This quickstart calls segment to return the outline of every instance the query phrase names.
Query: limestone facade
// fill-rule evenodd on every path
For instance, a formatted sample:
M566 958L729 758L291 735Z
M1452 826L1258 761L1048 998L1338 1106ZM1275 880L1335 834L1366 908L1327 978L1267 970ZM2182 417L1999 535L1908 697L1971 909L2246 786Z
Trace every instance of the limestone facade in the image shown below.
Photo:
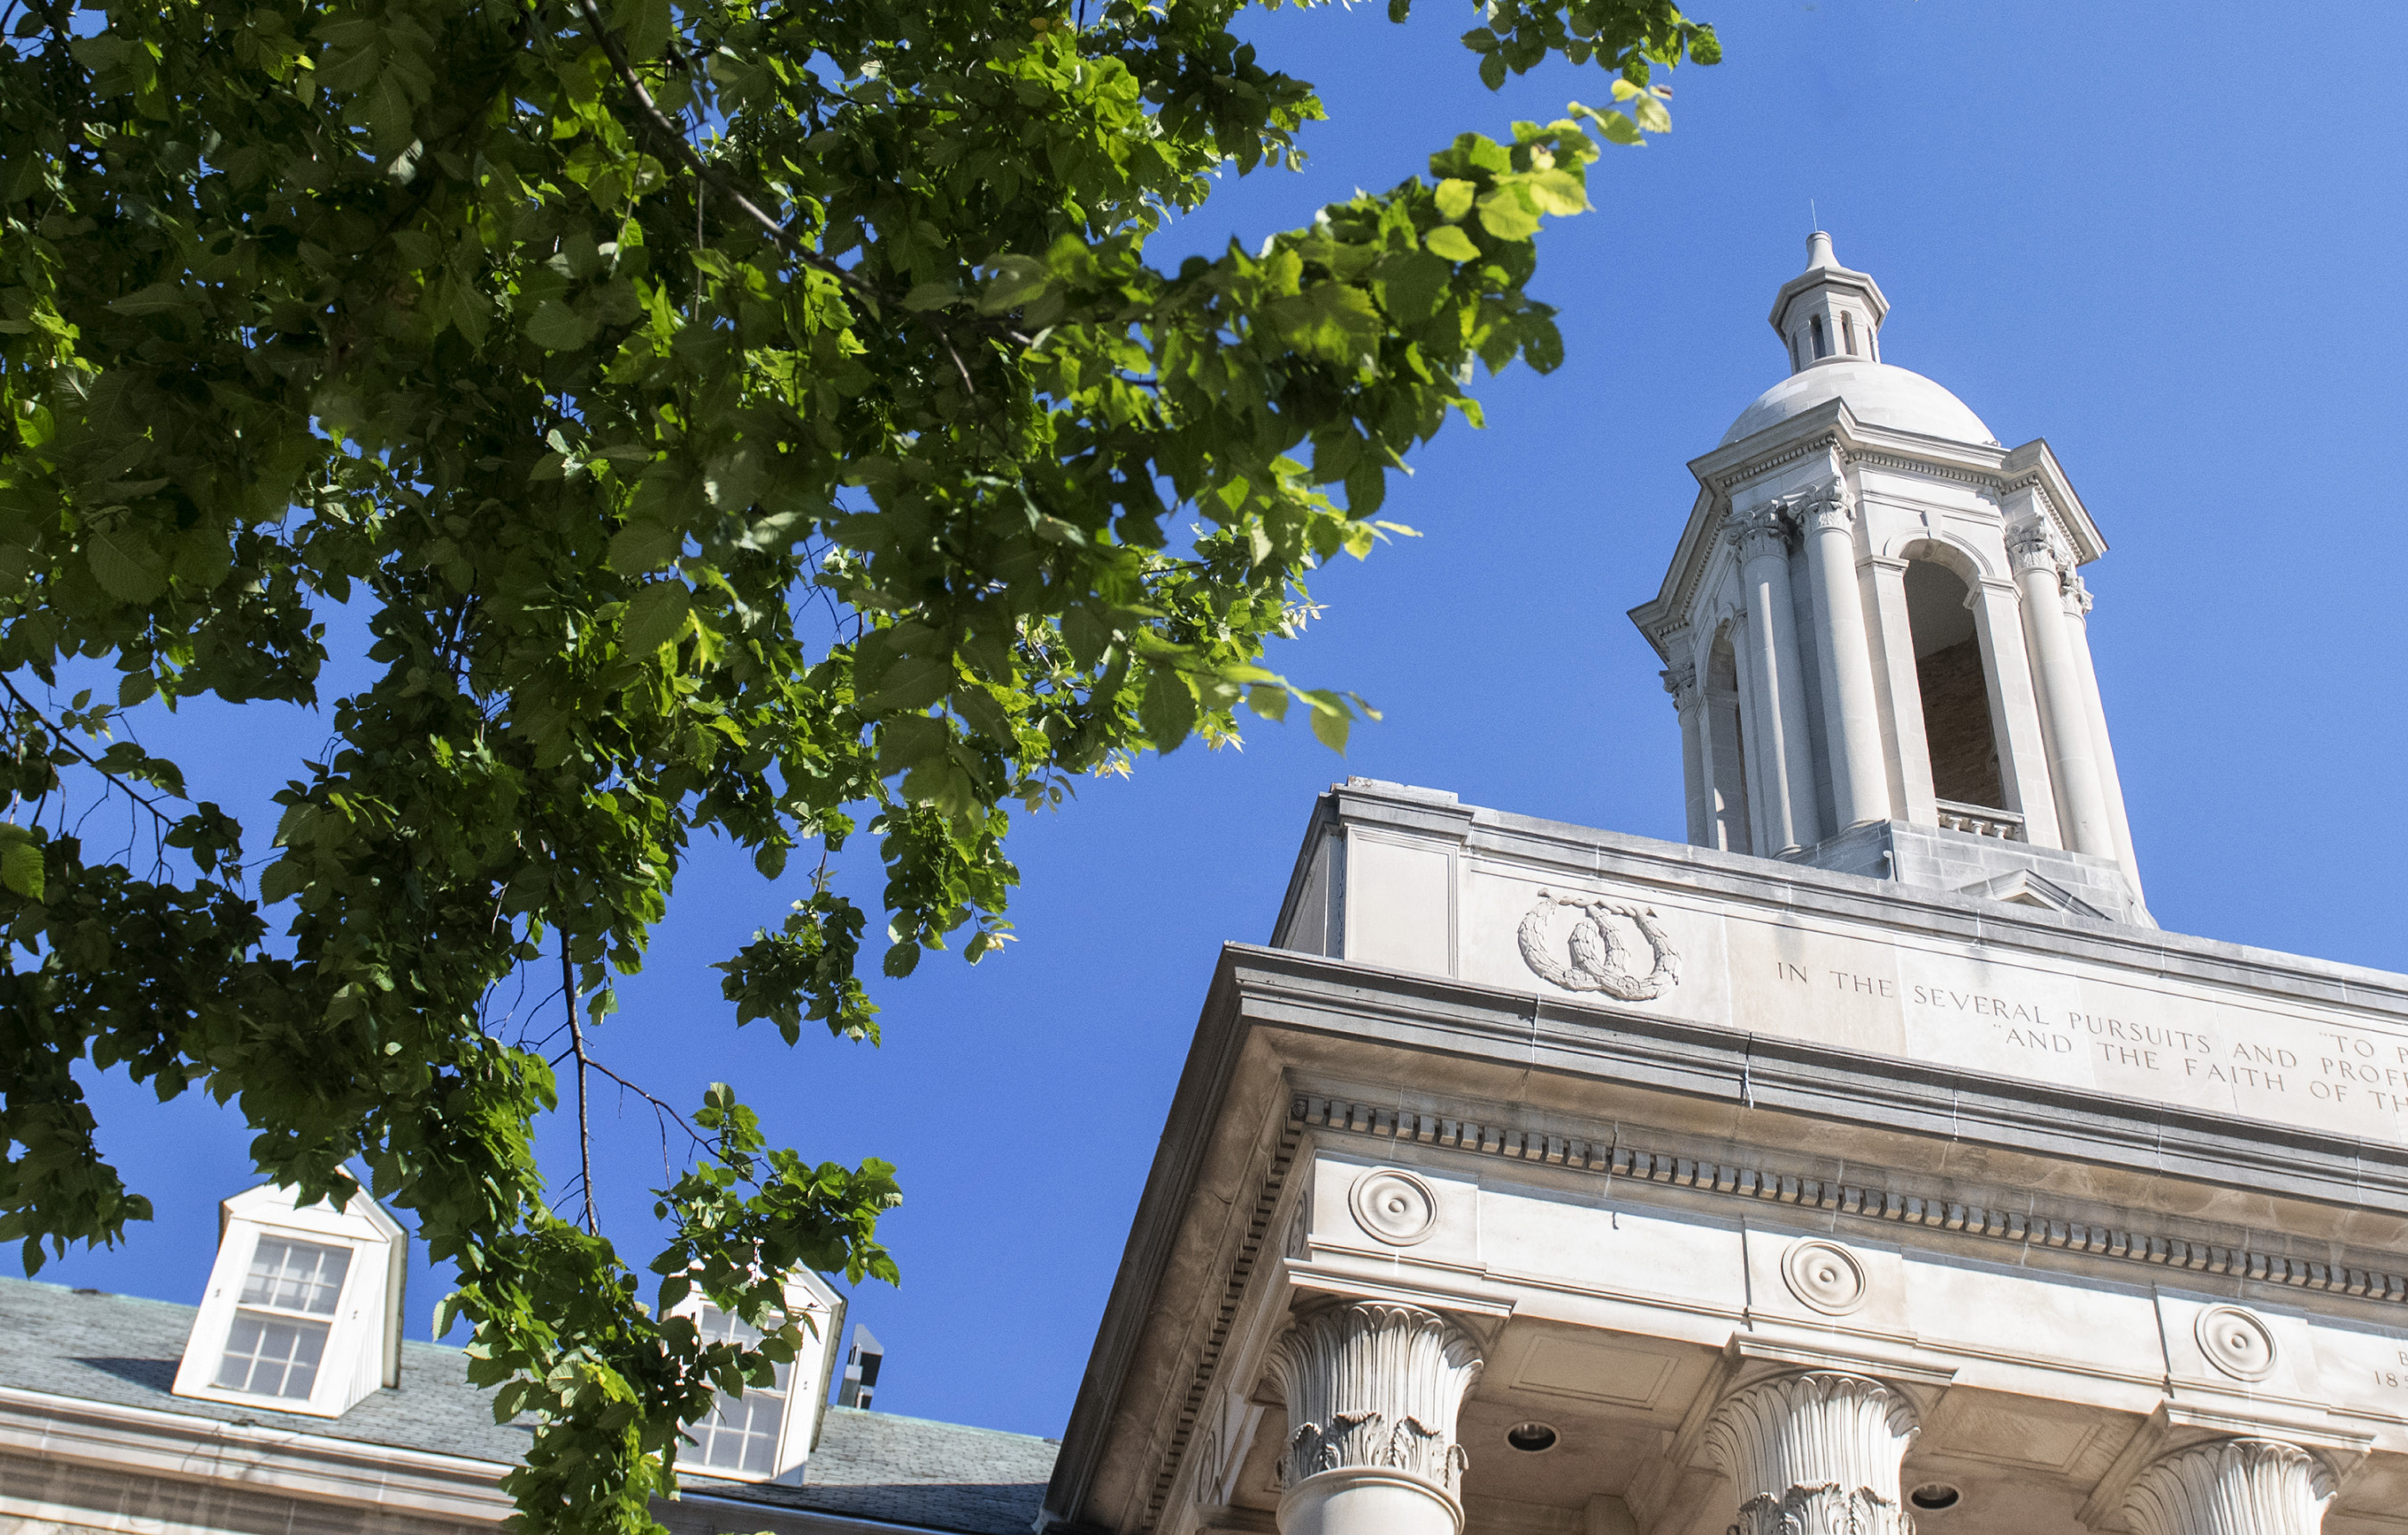
M1388 1528L1504 1535L1881 1529L1987 1535L2167 1530L2399 1535L2408 1515L2408 979L2143 929L2136 925L1476 810L1441 794L1355 781L1322 801L1270 948L1230 947L1214 984L1048 1502L1066 1528L1116 1532ZM1353 1524L1335 1497L1299 1512L1297 1465L1383 1463L1369 1450L1322 1455L1331 1413L1396 1424L1403 1399L1446 1402L1419 1421L1460 1449L1463 1464L1394 1454L1373 1526ZM1425 1345L1392 1384L1304 1399L1292 1359L1350 1306L1460 1341L1479 1365ZM1533 1451L1513 1437L1535 1424L1553 1439Z
M1225 950L1058 1460L1039 1528L1088 1535L2408 1535L2408 978L2160 932L2147 916L2088 644L2083 566L2105 546L2044 442L2008 451L1945 389L1879 359L1885 297L1819 238L1771 314L1792 367L1693 468L1701 489L1660 594L1633 615L1660 653L1680 721L1687 846L1468 807L1447 793L1354 779L1315 808L1269 946Z

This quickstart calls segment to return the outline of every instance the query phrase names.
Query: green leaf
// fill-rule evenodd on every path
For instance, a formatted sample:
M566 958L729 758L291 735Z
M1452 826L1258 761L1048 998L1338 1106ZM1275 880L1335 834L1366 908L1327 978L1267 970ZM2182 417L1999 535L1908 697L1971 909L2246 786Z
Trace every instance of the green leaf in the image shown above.
M1424 244L1430 252L1452 262L1467 262L1479 260L1481 253L1477 246L1460 227L1453 224L1439 225L1424 237Z
M1149 667L1139 716L1151 744L1158 752L1167 753L1176 749L1193 730L1197 716L1196 699L1188 680L1176 669L1166 667Z
M1577 215L1591 207L1582 180L1564 170L1552 168L1531 174L1523 183L1541 213L1560 216Z
M131 317L140 317L166 313L192 308L192 297L175 281L158 281L108 303L107 308L113 312Z
M672 563L683 550L683 534L654 521L632 521L612 537L608 546L607 562L611 570L629 577L648 574Z
M1006 254L992 263L994 273L982 289L978 305L982 314L1000 314L1033 302L1045 293L1054 279L1042 260L1025 255Z
M903 299L903 308L916 311L939 308L960 300L962 295L953 284L936 281L917 283Z
M1629 117L1618 112L1599 112L1575 105L1576 110L1583 116L1596 122L1611 142L1628 148L1644 144L1643 136Z
M927 709L953 690L956 673L950 655L921 655L899 656L883 673L878 693L861 702L864 711L872 713L914 712Z
M265 905L274 905L301 890L307 880L306 871L296 859L287 856L273 863L261 872L259 882L260 901Z
M1373 270L1383 303L1394 318L1408 323L1425 320L1435 312L1453 275L1446 263L1430 254L1401 251L1383 257Z
M124 603L147 604L159 598L166 590L165 564L159 554L127 529L93 530L87 544L87 558L95 578L105 591Z
M44 894L46 871L43 849L27 829L14 825L0 825L0 884L15 894L32 900L39 901Z
M596 328L565 303L547 298L522 328L529 339L551 352L569 352L582 350L594 337Z
M687 586L674 579L647 583L629 603L621 622L620 640L624 650L633 655L649 655L679 638L686 625L692 599Z
M1334 282L1320 283L1293 297L1278 300L1268 307L1268 316L1283 339L1298 350L1336 364L1352 365L1376 346L1383 325L1369 296L1356 287Z
M1435 190L1435 202L1441 215L1449 221L1460 221L1471 208L1477 190L1473 182L1458 178L1448 178L1439 180Z
M1478 205L1479 222L1486 232L1498 239L1510 241L1526 241L1539 230L1540 217L1530 207L1526 194L1518 186L1507 185L1498 188L1481 198Z
M1306 696L1313 704L1311 720L1313 734L1325 745L1342 755L1346 748L1353 722L1351 710L1332 695L1317 690Z

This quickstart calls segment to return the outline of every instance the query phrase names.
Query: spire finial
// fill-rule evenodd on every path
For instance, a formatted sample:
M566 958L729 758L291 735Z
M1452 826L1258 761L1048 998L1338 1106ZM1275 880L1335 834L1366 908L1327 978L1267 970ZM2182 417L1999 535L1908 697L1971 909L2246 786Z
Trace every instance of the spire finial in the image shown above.
M1834 268L1838 265L1829 235L1819 228L1810 233L1808 240L1808 269Z

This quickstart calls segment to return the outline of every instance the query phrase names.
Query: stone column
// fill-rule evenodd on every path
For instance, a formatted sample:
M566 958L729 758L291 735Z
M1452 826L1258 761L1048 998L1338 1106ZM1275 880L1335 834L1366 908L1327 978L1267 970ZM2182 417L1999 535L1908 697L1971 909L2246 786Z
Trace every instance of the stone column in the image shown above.
M1814 1371L1774 1377L1742 1389L1721 1404L1707 1428L1708 1450L1737 1486L1737 1535L1912 1535L1913 1525L1902 1505L1900 1464L1917 1431L1914 1412L1902 1397L1875 1380L1845 1373Z
M2086 619L2094 602L2077 572L2067 581L2065 610L2072 638L2104 796L2119 857L2136 899L2143 895L2128 824L2128 813L2086 634Z
M2061 833L2051 783L2043 735L2019 610L2021 605L2014 584L2000 579L1981 579L1969 597L1986 666L1992 712L1994 742L2000 757L2001 781L2014 809L2023 817L2027 839L2034 846L2060 849L2068 845Z
M1879 678L1887 691L1890 763L1899 818L1923 825L1937 825L1936 797L1920 696L1920 686L1904 582L1907 561L1877 556L1868 563L1881 660Z
M1289 1436L1279 1466L1283 1490L1276 1515L1280 1535L1462 1535L1459 1481L1468 1458L1456 1439L1457 1410L1484 1369L1474 1339L1442 1316L1409 1306L1372 1301L1334 1301L1300 1313L1271 1353L1270 1368L1285 1392Z
M1787 520L1778 504L1767 504L1732 518L1731 532L1741 563L1750 645L1746 660L1755 681L1756 755L1765 768L1758 780L1765 792L1757 819L1769 834L1757 853L1778 855L1817 841L1813 769L1786 548Z
M2134 1535L2315 1535L2335 1489L2329 1470L2314 1456L2296 1446L2276 1441L2243 1438L2199 1443L2160 1457L2141 1472L2125 1497L2124 1516Z
M1735 689L1702 685L1704 731L1701 739L1705 781L1710 794L1707 846L1725 851L1750 853L1758 845L1753 817L1754 797L1750 788L1751 765L1745 760L1741 722L1748 716L1745 697Z
M2044 524L2028 524L2008 535L2008 544L2023 602L2025 626L2030 638L2050 770L2065 845L2073 851L2112 858L2116 855L2112 824L2106 812L2078 667L2063 609L2062 561Z
M1836 478L1807 495L1799 508L1822 628L1816 654L1821 667L1821 691L1833 778L1833 801L1842 828L1891 817L1873 676L1862 602L1856 584L1854 529L1857 509L1843 481Z
M1693 846L1713 846L1711 768L1707 745L1703 691L1698 684L1696 662L1686 655L1677 655L1662 674L1666 689L1673 696L1681 728L1687 840ZM1676 644L1685 643L1684 634L1672 637Z

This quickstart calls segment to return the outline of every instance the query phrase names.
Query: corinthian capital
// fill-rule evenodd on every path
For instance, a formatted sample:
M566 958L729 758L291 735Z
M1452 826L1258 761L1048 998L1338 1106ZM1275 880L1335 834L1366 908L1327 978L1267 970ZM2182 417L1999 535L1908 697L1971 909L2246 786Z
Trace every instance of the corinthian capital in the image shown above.
M1791 502L1795 516L1801 526L1811 532L1828 529L1848 530L1853 524L1856 514L1856 502L1843 481L1835 478L1803 493Z
M1699 700L1696 664L1690 659L1674 659L1661 674L1666 691L1671 695L1678 710L1685 711Z
M1795 1535L1799 1531L1849 1531L1863 1535L1913 1535L1900 1498L1900 1464L1917 1431L1914 1412L1903 1398L1877 1381L1850 1374L1818 1371L1775 1377L1744 1388L1722 1403L1708 1426L1708 1450L1736 1484L1740 1498L1736 1528L1743 1535Z
M1744 511L1733 509L1725 524L1742 562L1783 553L1794 527L1787 506L1780 500L1764 502Z
M2078 572L2069 572L2064 579L2063 589L2065 609L2070 616L2086 619L2094 605L2092 595L2088 592Z
M2006 543L2014 570L2018 573L2045 568L2061 576L2067 565L2053 535L2043 523L2031 522L2009 531L2006 536Z
M2296 1446L2275 1441L2247 1438L2205 1442L2164 1456L2142 1471L2126 1496L2125 1516L2134 1535L2315 1535L2336 1487L2329 1470L2317 1457Z
M1301 1313L1272 1351L1269 1364L1287 1399L1289 1437L1281 1463L1282 1485L1290 1488L1320 1472L1371 1469L1401 1473L1455 1499L1467 1457L1456 1438L1457 1413L1484 1369L1476 1341L1459 1327L1430 1312L1386 1302L1338 1301Z

